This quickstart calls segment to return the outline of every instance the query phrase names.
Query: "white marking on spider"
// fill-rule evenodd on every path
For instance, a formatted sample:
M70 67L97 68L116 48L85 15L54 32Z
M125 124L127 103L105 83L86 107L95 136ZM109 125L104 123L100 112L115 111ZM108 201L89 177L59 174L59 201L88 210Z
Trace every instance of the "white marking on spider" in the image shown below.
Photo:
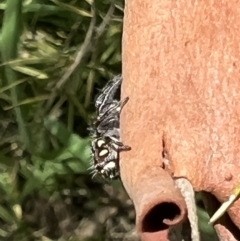
M107 163L103 168L101 172L101 173L105 173L103 172L113 170L117 167L116 166L115 162L111 161L112 162Z
M108 149L104 149L100 151L99 156L101 157L107 155L108 155L109 152Z
M104 145L105 143L105 141L101 139L97 141L97 145L99 148L103 146L101 145Z
M112 179L115 177L113 174L110 174L109 178Z

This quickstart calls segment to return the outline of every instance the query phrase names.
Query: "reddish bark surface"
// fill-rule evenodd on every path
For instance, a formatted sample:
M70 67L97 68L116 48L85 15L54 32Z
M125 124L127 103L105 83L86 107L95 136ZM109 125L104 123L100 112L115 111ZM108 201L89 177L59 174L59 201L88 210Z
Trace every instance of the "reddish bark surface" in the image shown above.
M161 173L163 144L169 156L171 171L175 177L185 177L190 180L196 191L204 190L211 193L221 202L226 200L240 180L240 6L238 1L218 0L173 1L157 0L127 0L126 5L124 23L123 48L123 76L122 97L130 96L130 99L121 116L122 136L123 142L131 146L132 150L121 155L121 167L122 179L127 191L137 206L138 200L134 200L136 189L145 185L141 175L148 175L149 181L145 176L146 184L152 186L157 190L166 177L165 173L154 183L148 184L153 177L148 170L154 168ZM240 201L237 201L229 210L230 219L240 228ZM167 193L165 198L172 195L168 191L170 186L166 185L165 189ZM177 194L176 199L177 206L182 207Z

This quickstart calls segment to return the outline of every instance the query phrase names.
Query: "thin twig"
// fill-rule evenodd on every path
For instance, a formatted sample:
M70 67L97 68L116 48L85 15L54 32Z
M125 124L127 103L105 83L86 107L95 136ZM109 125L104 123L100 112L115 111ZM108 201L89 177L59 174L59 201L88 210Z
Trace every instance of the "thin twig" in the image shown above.
M57 90L61 89L66 83L69 78L77 67L80 65L83 58L90 49L91 44L91 40L93 35L96 22L96 13L95 8L93 3L92 8L92 10L93 16L90 23L88 31L86 35L86 37L78 52L77 53L76 57L73 63L68 69L63 76L58 82L53 90L53 91L50 97L49 96L49 100L46 105L46 110L48 110L54 101L57 95Z
M67 37L65 42L64 45L63 51L67 50L69 47L71 40L75 34L77 30L82 22L82 20L81 22L79 18L73 25L71 28L71 30Z
M233 192L228 199L228 200L223 203L222 204L220 207L214 214L210 219L209 224L211 224L218 220L220 217L224 215L227 211L239 197L240 195L240 189L238 185L234 190Z
M101 36L106 28L106 27L110 22L112 18L113 12L114 14L115 7L114 0L111 4L111 5L107 13L103 19L102 22L98 28L97 27L98 39Z
M99 40L101 36L104 32L107 26L110 22L115 9L114 0L111 4L107 13L103 19L101 23L97 29L97 34L93 47L97 46ZM92 98L92 93L94 82L95 71L93 70L91 70L89 76L87 80L87 85L85 99L84 103L84 107L87 108L89 105ZM95 62L96 55L93 55L93 62Z
M93 16L87 33L84 42L81 46L79 51L78 52L74 62L73 63L68 69L63 76L58 82L56 85L55 89L59 89L63 86L74 71L80 64L82 60L85 55L89 50L91 45L91 40L94 32L94 28L96 23L96 18L95 9L96 8L92 7Z

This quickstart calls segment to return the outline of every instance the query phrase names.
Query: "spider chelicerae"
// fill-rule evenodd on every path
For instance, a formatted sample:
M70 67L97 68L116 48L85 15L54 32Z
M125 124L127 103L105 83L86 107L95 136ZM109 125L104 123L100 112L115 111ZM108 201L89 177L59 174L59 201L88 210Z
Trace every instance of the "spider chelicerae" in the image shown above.
M103 178L108 179L115 179L119 177L119 155L120 151L126 151L132 149L128 146L123 144L120 140L120 114L122 109L128 101L130 99L127 97L121 101L115 99L115 95L118 89L120 88L122 80L122 76L118 75L113 78L104 88L95 101L95 105L97 113L97 117L92 127L93 133L92 148L93 162L90 169L92 169L93 177L99 173Z

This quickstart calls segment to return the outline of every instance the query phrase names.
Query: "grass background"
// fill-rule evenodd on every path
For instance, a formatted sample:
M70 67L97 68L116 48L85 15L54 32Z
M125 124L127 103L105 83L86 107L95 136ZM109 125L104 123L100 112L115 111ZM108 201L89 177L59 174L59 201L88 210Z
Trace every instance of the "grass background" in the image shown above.
M98 178L92 180L87 170L89 166L90 156L89 134L87 128L94 115L94 97L110 78L117 74L121 73L121 47L122 23L124 4L122 0L111 1L75 0L6 0L0 2L0 164L0 240L42 240L46 241L57 240L104 240L138 240L134 231L135 216L133 207L120 182L107 183ZM208 215L199 207L200 226L204 240L217 240L211 228L207 225Z

